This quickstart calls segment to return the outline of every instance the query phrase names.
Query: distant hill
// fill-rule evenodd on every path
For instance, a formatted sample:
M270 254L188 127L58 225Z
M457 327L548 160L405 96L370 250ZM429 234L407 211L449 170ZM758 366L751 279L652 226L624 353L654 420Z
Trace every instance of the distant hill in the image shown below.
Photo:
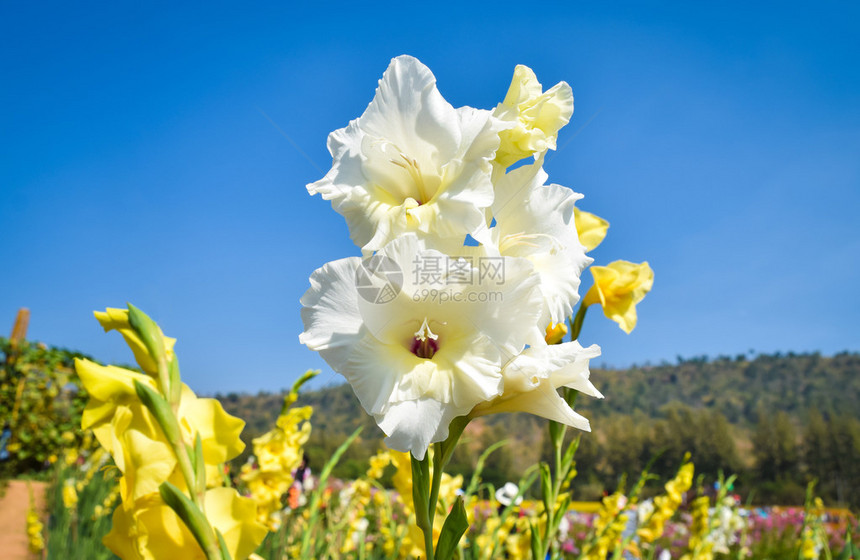
M686 450L691 452L698 471L714 476L721 470L739 474L740 487L755 487L759 498L773 502L801 502L806 481L814 476L822 481L819 490L832 502L860 505L860 490L854 482L860 479L860 354L844 352L829 358L816 354L776 354L772 355L678 359L678 363L635 367L625 370L592 369L591 379L607 398L599 401L582 396L575 408L591 420L594 432L583 435L577 456L579 477L575 487L589 498L614 487L622 474L636 475L656 454L661 454L652 467L659 475L672 476ZM382 433L361 408L350 387L346 384L303 393L298 404L314 406L312 437L307 448L312 467L318 470L336 447L358 426L365 426L362 435L345 455L334 474L345 477L359 476L366 469L368 457L381 447ZM450 469L468 474L481 451L496 440L508 439L510 443L494 454L483 476L496 484L518 478L519 473L546 453L546 421L527 414L504 414L482 418L470 424ZM228 411L248 421L244 436L249 439L270 429L280 409L283 395L263 393L254 396L231 393L217 396Z

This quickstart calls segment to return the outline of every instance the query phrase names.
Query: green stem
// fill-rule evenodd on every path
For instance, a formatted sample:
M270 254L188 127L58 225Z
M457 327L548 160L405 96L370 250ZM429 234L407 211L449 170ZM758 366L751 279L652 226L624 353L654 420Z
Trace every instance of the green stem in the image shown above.
M561 492L561 488L569 473L572 461L565 461L562 450L567 429L566 425L553 421L549 421L549 432L553 446L554 470L550 475L555 477L551 480L550 495L543 498L547 517L543 542L542 558L546 557L553 544L553 539L558 528L557 523L554 522L555 516L555 510ZM566 402L572 407L579 392L568 388L563 388L563 396ZM581 307L577 315L580 329L585 314ZM578 330L573 332L574 336L578 334Z
M421 461L410 455L413 478L413 501L416 517L416 525L423 531L427 559L432 560L434 556L433 527L444 468L450 460L457 443L466 427L471 420L468 416L456 417L449 426L449 434L447 440L433 444L434 450L432 476L430 472L429 451Z
M432 476L428 506L428 511L431 532L434 524L436 508L441 484L441 480L443 469L443 454L442 443L435 443L434 450Z
M570 324L571 327L570 332L571 337L571 341L577 341L581 331L588 306L580 304L576 314Z
M412 485L413 503L416 520L416 525L423 531L425 546L425 550L428 559L433 559L433 553L432 527L429 514L429 497L430 493L429 480L429 449L422 460L418 460L410 452L410 457L412 469Z

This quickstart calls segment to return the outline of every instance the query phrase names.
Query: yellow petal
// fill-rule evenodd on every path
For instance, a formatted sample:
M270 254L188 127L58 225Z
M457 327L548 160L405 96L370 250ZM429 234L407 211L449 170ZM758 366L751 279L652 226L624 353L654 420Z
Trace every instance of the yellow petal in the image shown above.
M155 384L149 377L127 369L114 366L102 366L89 360L75 358L75 369L90 397L102 401L116 400L120 398L137 398L133 383L136 380L142 383L146 383L155 389Z
M158 494L151 494L136 501L117 507L114 513L111 532L103 538L103 544L124 560L132 559L147 560L158 560L166 558L179 558L191 560L205 560L205 555L190 532L172 509L163 502Z
M152 378L126 369L113 366L102 366L88 360L75 358L75 365L76 371L90 397L82 414L82 429L92 429L99 443L109 451L113 451L109 434L109 425L118 406L127 406L139 402L133 386L135 380L155 388L155 383Z
M206 492L205 499L205 509L207 517L214 528L221 532L233 559L246 558L256 549L267 533L267 529L256 521L257 515L257 508L253 500L242 497L233 488L216 488Z
M192 433L197 432L201 437L205 461L208 464L218 464L223 463L239 455L245 447L239 436L246 422L226 413L218 400L207 398L198 398L189 390L183 394L179 409L179 417L186 422Z
M588 306L597 303L601 304L605 315L619 324L620 328L629 334L637 324L636 304L640 302L651 289L653 285L654 273L646 261L640 264L623 261L616 261L604 267L594 265L590 268L595 282L583 300L583 305Z
M172 509L163 502L158 494L153 493L131 502L125 502L114 511L112 531L102 541L108 548L123 559L159 560L165 558L198 559L203 560L205 555L190 532ZM252 501L242 497L233 489L217 488L206 492L204 499L206 515L212 526L222 534L232 558L247 558L257 547L267 533L266 528L256 522L256 507Z
M586 252L593 250L602 242L606 235L609 226L609 222L591 213L582 211L574 206L574 214L575 224L580 243L585 247Z
M500 146L496 154L496 160L502 167L507 167L523 158L544 152L548 149L555 149L558 131L569 122L573 112L573 96L569 85L562 82L542 94L542 87L531 68L519 64L515 69L511 84L504 100L494 111L494 117L513 123L512 127L500 132Z

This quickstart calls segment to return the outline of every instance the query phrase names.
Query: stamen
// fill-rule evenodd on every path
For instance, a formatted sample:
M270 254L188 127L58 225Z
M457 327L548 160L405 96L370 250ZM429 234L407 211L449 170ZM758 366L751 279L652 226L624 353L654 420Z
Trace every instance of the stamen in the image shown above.
M429 327L427 318L425 317L421 326L414 334L414 339L410 348L411 352L420 358L425 359L431 359L439 349L438 336L431 331Z
M426 193L426 188L423 176L420 170L420 167L417 161L408 157L404 153L399 153L400 157L405 161L403 162L393 159L390 160L391 163L406 170L412 178L418 190L419 195L418 204L420 205L430 200Z

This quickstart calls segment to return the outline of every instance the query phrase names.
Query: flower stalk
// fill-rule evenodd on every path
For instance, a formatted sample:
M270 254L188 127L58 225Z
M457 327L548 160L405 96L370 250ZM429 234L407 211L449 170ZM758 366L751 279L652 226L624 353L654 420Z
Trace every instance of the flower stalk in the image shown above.
M197 397L181 380L177 359L172 349L176 339L165 337L156 323L140 310L130 305L128 309L110 309L95 314L105 330L118 330L131 348L143 373L113 366L103 366L84 359L77 359L74 366L90 398L81 423L84 429L90 428L102 447L112 455L125 483L120 486L121 505L114 510L112 531L104 538L105 545L120 558L142 558L171 549L171 557L188 557L204 555L207 560L229 560L234 557L245 557L255 550L265 535L265 528L256 522L256 508L250 499L242 497L231 487L207 488L207 473L214 479L222 464L239 454L244 446L239 437L244 422L227 414L216 400Z
M451 558L461 537L468 527L463 500L459 498L445 520L437 544L433 540L434 523L442 481L442 475L464 430L472 418L466 417L456 417L450 424L448 438L433 445L434 451L432 459L432 474L430 467L431 460L429 450L420 461L410 454L412 473L412 493L417 525L423 533L426 558L440 560Z

